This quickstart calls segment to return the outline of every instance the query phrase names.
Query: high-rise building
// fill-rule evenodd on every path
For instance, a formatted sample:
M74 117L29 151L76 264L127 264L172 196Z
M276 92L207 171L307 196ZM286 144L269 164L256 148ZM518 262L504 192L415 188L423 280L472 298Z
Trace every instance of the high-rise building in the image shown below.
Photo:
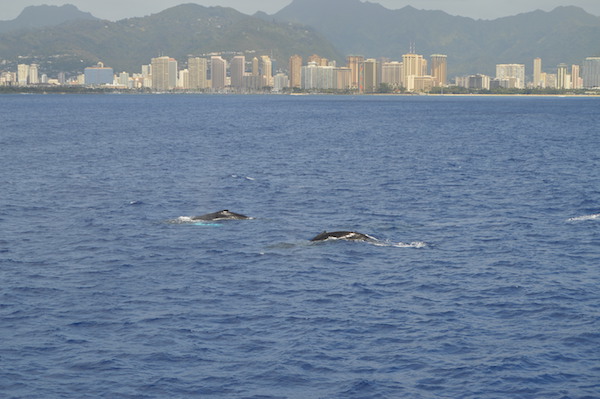
M476 75L472 75L468 77L467 86L467 88L471 89L482 90L489 90L490 88L490 77L486 75L478 74Z
M188 90L190 89L189 80L189 71L188 69L184 69L180 71L179 72L178 77L177 88Z
M290 86L289 77L283 73L279 73L274 76L274 80L273 91L276 92L280 92L285 88L291 87Z
M113 83L114 79L114 73L113 68L105 67L103 63L99 62L96 67L91 67L85 68L84 73L84 81L86 85L108 85Z
M165 56L159 57L151 59L152 79L152 87L154 90L165 91L171 90L175 88L176 84L177 74L173 77L171 76L172 66L172 62L170 57Z
M340 90L347 90L351 89L351 72L350 68L342 67L335 67L336 79L336 88Z
M340 68L332 65L324 66L320 66L315 62L313 61L302 67L302 79L301 88L308 90L346 90L351 89L351 68Z
M211 56L211 72L212 88L216 90L224 89L226 87L227 69L227 62L220 56Z
M189 83L189 88L192 90L200 90L208 88L207 77L207 72L208 66L206 58L197 57L193 57L188 59Z
M168 66L169 70L169 85L170 89L175 89L178 85L178 64L176 60L172 58L169 58Z
M389 85L394 88L398 88L402 87L403 64L400 62L388 62L383 64L382 69L382 75L381 82Z
M575 89L580 89L583 87L580 72L580 66L578 65L572 65L571 70L571 78L572 88Z
M17 73L17 77L18 85L21 86L25 86L28 84L29 78L29 65L25 64L19 64L18 66Z
M128 73L126 72L121 72L119 75L118 80L118 84L127 88L131 87L130 86L130 77Z
M556 74L542 73L542 80L543 84L542 87L544 88L548 88L553 89L557 88L557 76Z
M600 88L600 57L589 57L584 60L583 67L583 84L584 88Z
M259 61L257 57L254 57L252 61L252 70L251 72L252 76L260 76L260 65Z
M263 86L268 87L272 87L273 85L273 77L272 62L269 56L264 55L262 56L261 57L261 68L263 80Z
M496 64L496 79L501 80L511 80L510 86L521 89L525 88L525 66L522 64Z
M39 84L39 72L38 68L39 68L38 64L31 64L29 70L29 84Z
M353 89L357 89L362 90L363 88L363 80L364 56L347 56L347 62L346 66L351 69L351 84Z
M542 76L542 59L538 57L534 59L533 70L534 71L533 76L533 87L536 88L543 87Z
M571 78L569 74L568 73L568 65L563 63L558 65L557 70L557 88L562 90L571 88Z
M241 55L242 56L236 56L231 60L230 67L231 86L236 89L241 89L244 85L245 63L246 65L245 56Z
M377 61L374 59L368 59L364 61L364 93L373 93L377 92L379 84L378 81L379 81L377 72L378 70L377 65Z
M289 64L289 71L290 87L295 88L301 88L301 80L302 72L301 74L302 62L302 57L299 55L294 55L290 57Z
M427 65L422 55L410 53L411 54L403 54L403 83L406 88L410 90L409 83L409 77L414 76L418 77L426 75L426 71Z
M431 56L431 76L433 77L434 85L438 87L447 85L447 55L435 54Z

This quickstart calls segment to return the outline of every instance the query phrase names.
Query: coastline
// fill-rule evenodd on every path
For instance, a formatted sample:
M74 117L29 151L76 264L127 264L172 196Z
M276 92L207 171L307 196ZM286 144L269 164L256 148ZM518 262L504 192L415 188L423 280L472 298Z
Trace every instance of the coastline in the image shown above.
M49 86L39 87L27 86L23 87L5 86L0 86L0 95L35 95L58 94L64 95L73 94L87 94L100 95L104 94L113 95L269 95L308 96L323 95L332 96L387 96L410 97L529 97L566 98L578 98L595 97L600 98L600 90L596 91L586 90L579 93L575 93L571 91L562 93L525 92L521 93L480 93L476 92L470 93L380 93L332 92L277 92L279 93L261 91L253 92L241 92L227 91L217 92L203 91L175 90L164 92L148 90L104 88L94 87L64 86Z

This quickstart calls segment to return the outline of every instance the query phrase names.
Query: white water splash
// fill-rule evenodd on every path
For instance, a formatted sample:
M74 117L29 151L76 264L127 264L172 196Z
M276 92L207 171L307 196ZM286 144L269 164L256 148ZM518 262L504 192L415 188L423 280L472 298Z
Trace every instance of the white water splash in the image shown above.
M424 248L428 246L427 243L419 241L413 241L415 242L405 243L401 242L394 245L395 247L406 248Z
M420 241L414 241L409 243L399 242L398 243L392 242L378 241L376 242L368 242L371 243L377 246L389 247L406 248L424 248L428 246L427 243Z
M570 222L577 221L586 221L600 219L600 213L598 214L586 215L577 217L573 217L566 220Z

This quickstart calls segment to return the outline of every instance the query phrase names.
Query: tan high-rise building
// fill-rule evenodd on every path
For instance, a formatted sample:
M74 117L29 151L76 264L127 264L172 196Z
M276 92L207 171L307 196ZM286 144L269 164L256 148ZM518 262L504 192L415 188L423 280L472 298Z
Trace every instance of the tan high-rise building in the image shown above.
M496 64L496 79L501 80L511 80L510 84L511 88L516 88L521 89L525 88L525 66L522 64Z
M265 56L261 56L261 66L263 82L263 86L270 87L274 86L273 85L273 79L272 62L269 56L263 55Z
M571 89L571 77L568 73L568 65L563 63L564 64L559 64L557 68L557 88L560 89Z
M290 86L293 88L301 88L301 79L302 57L299 55L293 55L289 61L289 68Z
M173 79L176 83L177 76L171 77L172 65L171 58L166 56L159 57L151 59L152 78L152 89L162 91L172 90L175 86Z
M212 88L218 90L226 88L227 78L227 61L220 56L211 56L211 74Z
M242 56L235 56L232 60L230 64L230 68L231 84L232 87L238 89L242 88L244 84L243 83L245 71L245 56L241 55Z
M347 90L351 88L351 70L348 68L339 68L335 67L336 75L336 89L341 90Z
M347 56L347 62L346 67L351 69L351 88L356 89L363 90L363 81L364 73L363 75L364 61L364 56Z
M385 83L396 89L402 87L403 64L400 62L385 62L382 67L382 75L381 79L382 83Z
M252 76L260 76L260 70L259 61L257 57L254 57L252 61Z
M542 59L538 57L534 59L533 70L533 86L534 88L543 87L542 76Z
M37 64L31 64L29 70L29 84L39 84L39 65Z
M208 64L206 58L194 57L188 59L189 82L189 86L191 90L199 90L208 88L207 75Z
M403 85L409 90L411 90L410 85L411 80L408 78L412 76L418 77L425 76L426 72L427 64L422 55L414 54L403 54Z
M433 78L434 85L437 87L443 87L447 85L447 55L435 54L431 56L431 75Z
M18 67L17 71L17 75L18 85L21 86L25 86L28 84L29 78L29 69L30 69L29 65L25 64L19 64Z
M373 93L377 92L379 84L377 63L376 59L368 59L364 61L364 93Z
M580 70L580 66L578 65L572 65L571 70L571 74L572 88L575 89L582 89L582 82Z

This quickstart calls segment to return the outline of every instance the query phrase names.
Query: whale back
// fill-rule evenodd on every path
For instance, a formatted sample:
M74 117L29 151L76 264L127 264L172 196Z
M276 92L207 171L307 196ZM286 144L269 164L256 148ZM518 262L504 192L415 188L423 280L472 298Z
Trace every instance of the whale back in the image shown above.
M192 217L192 220L217 221L220 220L241 220L250 219L250 217L240 214L232 212L228 210L222 210L217 212L216 212L198 216Z
M351 231L343 231L327 232L325 231L312 238L311 241L323 241L332 239L354 240L359 241L375 241L375 238L365 234Z

